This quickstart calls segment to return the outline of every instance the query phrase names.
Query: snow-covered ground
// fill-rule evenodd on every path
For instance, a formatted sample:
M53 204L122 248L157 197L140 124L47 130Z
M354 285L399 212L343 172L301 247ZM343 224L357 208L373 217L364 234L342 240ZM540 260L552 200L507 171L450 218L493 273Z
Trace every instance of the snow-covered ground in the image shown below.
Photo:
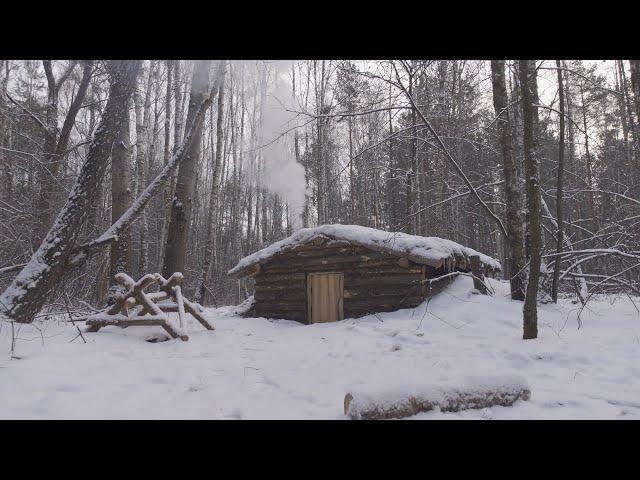
M0 418L235 419L343 419L343 397L353 387L393 389L395 385L438 385L464 376L516 374L525 378L531 388L531 401L519 401L513 406L444 414L436 411L416 415L414 419L517 419L640 418L640 315L629 298L593 300L581 315L582 329L576 328L578 307L568 301L539 307L539 339L522 341L521 303L508 301L508 284L493 281L497 293L493 298L471 294L472 281L464 276L428 303L412 309L332 323L306 326L290 321L237 317L232 307L206 310L217 330L208 332L195 323L190 326L190 340L147 343L143 338L163 331L159 328L105 328L97 333L84 333L88 343L83 343L72 325L61 322L20 326L14 352L17 359L11 359L11 327L5 323L0 328Z

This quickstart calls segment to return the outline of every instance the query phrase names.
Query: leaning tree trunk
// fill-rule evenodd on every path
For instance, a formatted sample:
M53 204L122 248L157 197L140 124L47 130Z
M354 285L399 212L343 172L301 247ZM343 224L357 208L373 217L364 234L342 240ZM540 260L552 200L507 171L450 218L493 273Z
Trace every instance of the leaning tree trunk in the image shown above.
M530 255L529 276L523 310L523 339L530 339L537 338L537 296L541 262L541 207L538 162L536 147L535 128L535 108L533 104L532 85L536 80L535 69L531 68L528 60L519 60L519 73L521 89L521 98L523 114L523 127L524 131L523 140L527 207L529 214L529 222L530 242L529 249Z
M186 156L179 167L174 195L172 200L170 220L162 272L166 279L174 273L183 271L185 262L188 236L188 229L191 213L195 183L195 169L200 153L201 147L202 125L194 133L194 137ZM198 108L208 93L209 72L211 60L197 61L193 72L187 120L187 124L190 124Z
M127 112L122 110L121 98L129 99L142 61L130 61L114 60L109 63L110 82L109 97L100 124L97 128L85 161L67 200L41 245L12 283L0 296L0 311L7 317L19 323L30 323L56 287L70 260L75 244L103 178L112 146L118 137L119 126Z
M493 102L500 130L500 142L502 151L503 167L505 182L505 195L507 226L507 241L509 248L509 265L511 292L511 299L516 300L524 300L524 268L525 262L523 248L523 223L520 211L521 204L515 156L511 131L511 124L505 78L505 60L492 60L491 64L493 91Z

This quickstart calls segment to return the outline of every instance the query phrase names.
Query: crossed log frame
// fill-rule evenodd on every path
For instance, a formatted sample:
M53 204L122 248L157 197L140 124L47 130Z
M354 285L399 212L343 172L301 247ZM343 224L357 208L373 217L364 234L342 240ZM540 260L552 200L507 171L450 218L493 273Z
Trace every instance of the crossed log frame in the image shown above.
M181 285L184 276L179 272L175 272L168 280L158 273L145 275L136 282L125 273L119 273L114 276L115 280L126 289L126 293L117 295L115 304L104 311L90 316L86 319L87 332L97 332L100 328L111 325L123 328L130 326L161 326L173 338L179 338L184 341L188 340L186 324L186 313L190 314L209 331L215 329L203 316L199 305L191 302L182 296ZM159 285L159 291L154 293L147 293L143 290L156 283ZM178 326L173 322L166 313L178 312Z

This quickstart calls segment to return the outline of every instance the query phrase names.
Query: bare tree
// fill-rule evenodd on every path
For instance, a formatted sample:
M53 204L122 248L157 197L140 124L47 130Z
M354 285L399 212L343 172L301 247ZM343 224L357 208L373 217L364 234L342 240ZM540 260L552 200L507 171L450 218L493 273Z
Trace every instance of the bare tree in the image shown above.
M631 81L632 87L634 94L634 100L636 112L636 118L639 123L640 121L640 60L629 60L630 65L631 77Z
M505 60L492 60L491 65L494 107L500 131L500 143L502 150L503 171L505 182L505 190L507 241L509 248L509 269L511 289L511 298L515 300L524 300L524 264L522 219L520 211L521 205L517 171L512 137L508 98L507 94L505 76Z
M194 133L194 138L185 158L179 167L174 194L171 207L171 220L169 226L162 273L167 278L175 272L181 272L184 268L187 250L188 228L191 214L195 181L195 171L196 163L199 159L201 148L202 125ZM191 123L198 108L208 94L209 71L212 61L196 61L192 78L187 124Z
M84 100L93 72L93 62L89 61L82 62L83 66L83 72L77 92L65 118L62 129L58 126L59 106L58 108L60 90L71 74L78 62L72 60L57 79L54 74L51 60L44 60L43 65L47 80L47 98L46 119L43 125L44 140L44 157L41 164L40 175L40 191L37 204L38 224L34 241L41 242L53 222L53 207L52 203L55 197L56 187L59 181L58 176L61 164L66 153L74 122Z
M523 339L530 339L537 338L537 296L540 273L542 240L541 229L541 210L538 162L535 133L535 118L536 114L533 99L532 85L536 80L535 66L532 61L521 59L518 63L523 117L523 136L525 179L530 240L529 249L529 271L527 287L523 310L524 324Z
M565 133L565 115L564 92L564 83L562 73L560 60L556 60L558 87L559 115L559 126L558 169L556 187L556 218L557 224L556 253L562 252L564 240L564 229L563 196ZM560 262L556 260L554 268L552 288L552 300L557 303L558 293L558 287L560 271Z
M218 215L219 186L222 162L223 134L224 106L224 87L225 66L224 63L220 67L222 70L218 95L216 131L216 138L215 159L211 182L211 186L207 224L207 237L205 247L202 269L200 273L199 285L195 297L195 301L206 303L207 297L207 285L209 282L211 274L211 270L215 262L216 246L216 227Z

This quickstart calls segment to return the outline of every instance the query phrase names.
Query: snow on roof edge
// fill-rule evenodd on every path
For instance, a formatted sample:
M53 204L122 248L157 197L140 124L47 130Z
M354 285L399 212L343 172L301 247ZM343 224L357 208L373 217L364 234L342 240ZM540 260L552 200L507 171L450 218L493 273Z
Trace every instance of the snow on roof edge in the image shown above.
M501 270L501 265L498 260L452 241L437 237L425 237L398 232L390 232L357 225L329 224L311 228L300 229L289 237L274 243L240 260L236 266L228 271L228 275L235 276L257 263L262 263L278 254L295 246L307 243L320 236L324 236L339 240L345 240L375 250L382 251L400 256L406 256L418 263L422 263L438 267L446 259L461 255L465 257L478 254L482 263L495 270Z

